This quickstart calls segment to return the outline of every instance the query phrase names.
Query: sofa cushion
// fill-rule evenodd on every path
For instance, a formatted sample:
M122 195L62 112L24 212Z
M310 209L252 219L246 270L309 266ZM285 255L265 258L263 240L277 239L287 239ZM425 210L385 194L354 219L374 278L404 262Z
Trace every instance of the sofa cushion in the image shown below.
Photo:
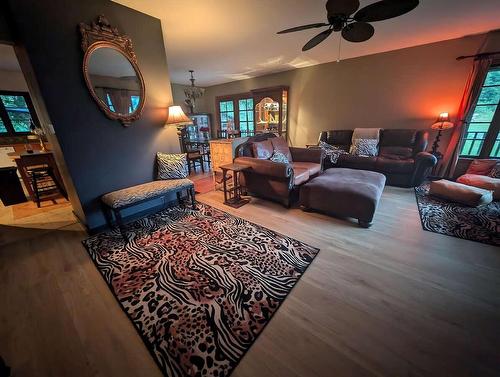
M327 131L327 135L326 140L327 143L336 146L343 146L348 151L351 143L353 132L353 130L330 130L332 131Z
M260 159L268 159L273 155L274 149L271 141L269 140L263 140L265 141L251 143L253 144L252 145L253 157Z
M280 152L285 155L289 162L292 162L292 157L288 144L284 138L282 137L276 137L270 139L274 150L276 153L276 151Z
M308 169L296 168L294 168L294 185L297 186L308 181L310 176L309 173Z
M408 147L394 146L386 146L380 148L379 156L398 160L410 158L412 156L413 152L412 148Z
M448 200L474 207L491 203L492 199L492 192L490 191L443 179L431 182L430 187L429 194Z
M417 130L391 129L384 129L381 133L380 143L380 147L395 146L413 148L416 138Z
M387 173L404 174L411 173L414 168L414 159L408 159L400 160L383 157L377 157L375 165L377 171Z
M381 129L379 128L355 128L353 132L352 139L350 140L354 141L356 139L374 139L378 141L380 137L380 133Z
M321 164L309 162L293 162L292 165L293 169L304 169L308 170L310 176L313 176L318 174L321 170Z
M337 161L337 167L348 168L367 170L375 170L376 157L370 157L356 156L348 154L340 155Z
M465 174L456 179L456 181L463 184L471 186L477 187L488 190L493 191L493 196L494 200L500 200L500 178L494 178L489 176L472 174Z
M487 175L488 175L493 168L496 164L498 160L480 159L474 159L467 169L466 174Z

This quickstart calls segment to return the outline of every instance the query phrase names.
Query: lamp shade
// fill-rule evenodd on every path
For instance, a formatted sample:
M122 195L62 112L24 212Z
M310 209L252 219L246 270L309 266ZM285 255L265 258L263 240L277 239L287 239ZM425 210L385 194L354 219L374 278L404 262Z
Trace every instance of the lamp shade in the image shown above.
M434 124L432 124L431 129L438 130L442 130L451 128L455 125L450 121L449 113L445 112L440 114Z
M177 105L173 105L168 108L168 116L165 125L179 125L190 124L193 122L192 121L189 117L185 115L181 107Z

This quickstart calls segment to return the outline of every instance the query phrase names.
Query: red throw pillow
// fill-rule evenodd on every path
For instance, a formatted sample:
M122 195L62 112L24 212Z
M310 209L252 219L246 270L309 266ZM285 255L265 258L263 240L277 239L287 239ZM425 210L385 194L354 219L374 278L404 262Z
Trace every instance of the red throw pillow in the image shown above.
M252 143L252 147L253 155L255 158L262 159L268 159L273 155L274 151L273 146L270 140L265 140L261 142L256 142Z
M274 151L280 152L286 156L289 162L292 162L292 157L290 151L290 150L286 141L283 137L277 137L269 139L271 140Z
M496 164L498 160L479 159L475 159L470 165L468 169L467 170L466 174L484 175L488 175L493 168Z

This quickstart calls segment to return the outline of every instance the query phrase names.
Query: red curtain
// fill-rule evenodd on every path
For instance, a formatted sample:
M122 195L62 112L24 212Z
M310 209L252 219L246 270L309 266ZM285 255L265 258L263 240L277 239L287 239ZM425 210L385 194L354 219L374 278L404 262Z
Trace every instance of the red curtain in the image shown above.
M475 59L465 86L464 91L460 104L456 119L457 119L451 138L439 168L439 175L445 177L452 178L457 164L461 146L461 142L466 132L468 120L472 114L469 113L477 101L484 81L492 62L491 58Z

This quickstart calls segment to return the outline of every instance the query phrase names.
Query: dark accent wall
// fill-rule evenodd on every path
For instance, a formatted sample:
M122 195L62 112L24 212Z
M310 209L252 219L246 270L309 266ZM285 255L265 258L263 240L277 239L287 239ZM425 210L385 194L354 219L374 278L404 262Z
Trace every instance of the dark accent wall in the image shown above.
M29 0L8 0L14 23L15 37L26 49L69 171L84 211L88 228L93 229L104 224L104 218L100 210L99 197L106 192L150 181L154 178L155 153L159 151L170 152L179 150L175 130L163 128L167 110L172 98L160 20L107 0L53 0L49 1ZM99 109L88 92L82 73L82 63L83 53L80 46L79 22L92 22L101 13L121 32L131 37L146 86L146 100L142 118L126 128L117 121L110 120Z
M10 43L14 40L13 39L8 22L7 17L7 13L4 5L0 7L0 43Z

